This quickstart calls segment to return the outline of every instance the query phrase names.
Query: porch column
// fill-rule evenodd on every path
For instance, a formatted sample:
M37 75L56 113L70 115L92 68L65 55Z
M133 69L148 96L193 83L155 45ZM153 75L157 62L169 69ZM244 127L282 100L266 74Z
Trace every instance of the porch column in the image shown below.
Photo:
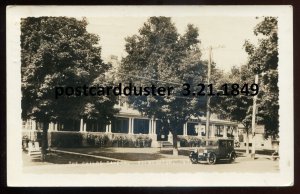
M215 136L215 125L213 123L211 126L211 135L210 136L214 138Z
M168 137L168 141L173 144L173 136L171 132L169 132Z
M216 131L215 129L215 134L219 135L218 136L218 138L220 134L220 130L221 130L219 125L216 125L215 127Z
M128 132L130 134L132 134L132 119L133 118L129 117L129 121Z
M156 120L154 118L152 123L153 125L152 124L153 127L153 134L157 135L156 134Z
M36 121L35 120L31 120L32 124L31 125L32 130L34 131L38 130L37 129Z
M84 124L83 119L80 119L80 132L83 132L84 130Z
M223 138L227 138L227 127L228 126L224 125L223 136Z
M234 138L238 138L238 132L237 127L233 126L233 132Z
M54 130L57 131L58 131L58 123L56 122L54 126Z
M152 124L153 119L149 119L149 127L148 134L152 134L153 133Z
M155 121L152 117L152 122L151 120L152 123L151 134L155 134L155 129L154 131L155 125Z
M109 123L108 128L109 133L112 133L112 124L110 124Z
M201 123L198 123L198 137L201 136L202 127Z
M51 121L48 125L48 131L53 131L54 129L54 123L52 122Z
M27 119L25 123L25 128L26 130L30 130L30 128L28 127L30 127L29 123L30 125L29 121L30 123L30 119Z
M134 118L132 118L131 121L132 122L131 125L131 133L134 134Z
M187 123L184 123L183 128L183 135L186 136L187 136Z
M108 133L108 125L107 123L105 130L106 133Z
M86 132L86 122L83 122L83 132Z
M106 133L111 133L111 124L107 124L106 127Z

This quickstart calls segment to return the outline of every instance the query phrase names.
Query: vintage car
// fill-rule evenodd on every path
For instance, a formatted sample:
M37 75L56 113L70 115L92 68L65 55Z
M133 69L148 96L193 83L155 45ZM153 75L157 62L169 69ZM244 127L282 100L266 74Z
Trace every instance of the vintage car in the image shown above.
M276 150L272 153L271 159L274 161L277 161L275 160L279 159L279 152L280 151Z
M236 158L236 154L234 148L234 140L228 139L220 139L216 140L208 140L206 145L196 148L195 150L190 153L189 157L192 163L195 164L199 162L208 162L208 164L215 164L218 160L223 159L225 159L229 161L229 162L233 162Z

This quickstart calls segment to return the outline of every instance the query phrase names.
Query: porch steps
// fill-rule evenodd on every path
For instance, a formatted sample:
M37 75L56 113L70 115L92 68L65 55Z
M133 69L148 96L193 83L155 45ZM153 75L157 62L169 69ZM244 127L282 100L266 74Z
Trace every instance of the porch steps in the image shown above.
M164 148L173 148L173 144L167 141L162 141L161 143L161 147Z

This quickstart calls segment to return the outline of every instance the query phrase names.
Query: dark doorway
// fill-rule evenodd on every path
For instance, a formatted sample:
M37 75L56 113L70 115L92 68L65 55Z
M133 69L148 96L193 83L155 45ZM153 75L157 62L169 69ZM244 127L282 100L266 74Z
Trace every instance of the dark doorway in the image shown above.
M161 121L157 120L156 123L156 129L157 137L157 141L166 141L168 140L168 136L169 132L168 130L163 128L162 123Z

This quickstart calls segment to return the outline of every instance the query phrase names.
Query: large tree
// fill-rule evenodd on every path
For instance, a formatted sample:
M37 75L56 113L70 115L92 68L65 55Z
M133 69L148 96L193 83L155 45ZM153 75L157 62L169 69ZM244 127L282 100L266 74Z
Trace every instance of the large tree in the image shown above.
M217 88L220 88L223 83L237 83L241 87L245 84L252 85L254 82L255 73L259 75L259 90L257 102L258 106L258 110L256 116L256 123L265 125L266 131L266 135L272 135L276 137L278 133L278 111L279 107L278 102L278 88L277 84L278 80L278 72L277 68L278 64L278 52L277 43L278 39L277 34L277 19L272 17L265 17L261 22L257 24L254 30L255 35L259 36L260 38L256 46L248 41L245 42L244 47L249 56L248 64L243 65L239 68L233 67L229 73L225 74L217 74L213 75L217 81ZM244 124L247 136L246 142L248 142L248 134L251 132L251 128L253 97L254 96L241 94L236 96L216 97L212 99L212 110L225 118ZM248 143L247 144L246 152L249 153Z
M253 96L247 95L243 93L235 96L231 95L227 96L217 96L212 98L212 102L211 107L212 107L212 111L216 113L223 118L237 122L243 124L246 134L246 141L249 142L248 136L251 131L251 127L252 109ZM250 85L254 83L254 73L249 69L247 65L242 65L240 68L232 67L231 71L227 73L221 73L217 71L212 74L216 82L216 88L221 88L224 83L228 84L228 88L231 88L232 84L237 84L240 86L240 90L245 84L248 84L248 88L251 93ZM247 142L246 153L249 153L249 147ZM260 120L260 118L257 119Z
M261 89L258 98L258 115L263 119L257 123L265 125L266 135L271 135L275 138L278 134L279 126L279 104L278 97L279 99L278 76L278 34L277 18L273 17L263 17L261 22L258 23L254 29L254 34L259 37L257 46L253 44L248 41L245 42L245 49L249 56L249 60L248 65L252 72L259 75L259 84Z
M152 86L150 85L169 87L175 87L171 96L156 96L154 95L137 97L132 95L129 100L142 114L159 119L166 130L170 131L173 137L173 155L178 154L177 145L177 131L182 129L183 125L192 115L196 115L200 113L200 106L204 104L199 98L182 97L183 83L190 83L192 92L195 87L194 83L203 83L205 80L205 74L206 68L200 60L201 54L199 49L198 30L192 25L188 25L184 35L180 35L169 17L150 17L139 30L139 34L126 38L126 42L125 49L128 54L122 61L120 68L121 76L125 83L132 83L136 86Z
M93 34L87 32L86 27L88 23L85 18L78 20L74 18L60 17L30 17L21 19L21 40L22 94L22 118L27 119L29 118L44 123L43 128L42 151L44 157L48 144L47 137L48 123L53 122L62 121L66 119L101 119L107 123L116 111L112 108L115 103L115 97L111 96L97 97L89 97L85 96L77 97L64 95L56 99L55 94L55 87L63 87L70 86L74 87L86 85L94 85L99 84L103 85L108 84L104 74L111 67L101 61L101 47L98 45L99 37Z

